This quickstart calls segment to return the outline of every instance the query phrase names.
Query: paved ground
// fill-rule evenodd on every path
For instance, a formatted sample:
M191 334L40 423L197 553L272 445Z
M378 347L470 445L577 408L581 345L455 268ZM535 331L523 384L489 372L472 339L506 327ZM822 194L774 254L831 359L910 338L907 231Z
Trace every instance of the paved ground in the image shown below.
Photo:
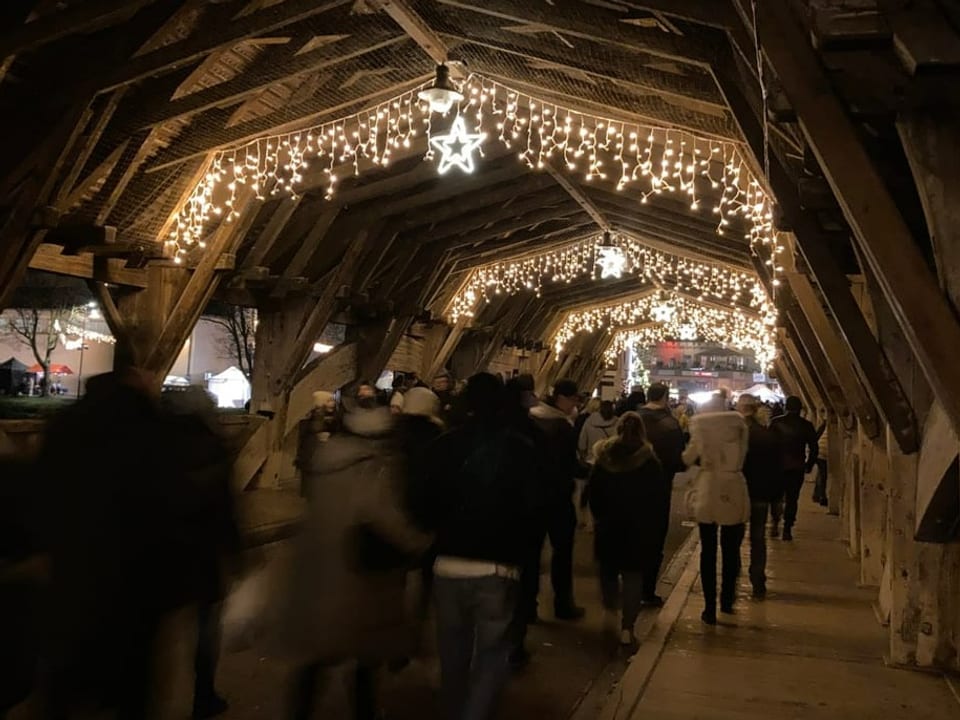
M589 610L582 624L558 623L549 618L531 630L528 644L535 657L529 668L512 681L500 719L568 718L584 700L599 692L602 700L603 684L615 681L625 667L625 660L617 655L616 646L602 635L602 612L592 556L592 535L580 532L577 539L575 568L577 600ZM235 653L225 653L221 661L220 685L233 706L225 718L229 720L280 719L287 669L273 660L262 658L250 651ZM426 662L416 662L398 675L385 675L382 688L383 702L389 720L429 720L439 717L435 700L437 670L435 660L427 658ZM674 499L674 512L666 552L669 559L690 532L679 512L682 494L677 492ZM324 709L318 716L326 718L346 717L342 709L344 701L343 683L338 677L332 684ZM548 576L544 574L541 606L545 611L551 607ZM282 552L282 543L271 550Z
M792 543L770 541L770 594L766 602L748 601L750 586L743 576L736 616L722 616L722 624L711 628L700 623L703 602L698 581L694 583L660 654L653 655L652 675L638 661L630 666L619 694L613 693L603 720L767 720L774 717L795 720L906 718L917 720L943 720L960 718L960 697L956 698L940 676L887 668L883 663L887 633L878 624L871 607L877 591L857 588L857 566L840 542L840 522L806 500ZM632 692L643 693L632 714ZM744 544L744 561L748 560L748 544Z

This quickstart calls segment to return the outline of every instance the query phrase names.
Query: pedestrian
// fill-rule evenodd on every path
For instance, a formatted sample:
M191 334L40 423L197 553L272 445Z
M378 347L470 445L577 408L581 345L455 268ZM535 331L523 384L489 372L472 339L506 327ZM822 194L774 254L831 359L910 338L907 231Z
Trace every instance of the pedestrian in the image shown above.
M596 407L587 417L577 434L578 440L578 456L580 469L576 481L575 504L578 515L578 527L591 531L589 504L589 474L594 462L594 449L597 443L614 435L616 430L617 419L613 402L608 400L603 402L596 398Z
M599 567L602 596L605 610L615 612L621 608L620 577L623 581L620 638L621 645L632 646L636 644L634 628L640 609L655 583L661 561L662 545L669 521L671 485L646 436L644 422L638 413L628 412L620 417L613 437L598 442L594 450L595 458L590 480L591 491L590 502L596 523L595 552Z
M462 396L466 419L463 425L441 436L434 444L434 463L431 470L432 526L436 533L435 594L444 715L449 720L484 720L493 716L498 698L510 672L510 652L515 649L514 622L525 550L535 542L535 525L540 499L536 453L533 444L504 417L504 389L500 379L483 372L470 378Z
M576 512L573 501L574 480L579 464L577 457L577 439L574 434L573 425L578 396L576 382L565 379L556 383L550 396L531 409L530 415L539 427L545 439L547 471L550 478L550 486L545 526L541 530L541 538L549 537L552 549L551 568L551 580L554 592L554 613L558 620L580 620L586 612L574 602L573 575L573 553L576 524Z
M766 536L766 525L770 507L783 493L782 451L779 434L762 423L759 418L759 405L756 398L748 394L741 394L738 400L737 410L743 415L748 428L748 450L743 466L743 473L746 479L751 506L750 523L750 558L749 573L753 597L758 600L765 599L767 591L766 562L767 557Z
M803 408L800 398L796 396L791 396L786 399L785 414L771 420L771 427L780 434L783 455L784 497L773 504L772 511L773 521L771 536L778 537L781 517L783 521L782 540L793 541L792 531L797 518L799 496L803 486L805 474L811 472L818 458L818 445L816 431L811 422L801 416Z
M741 569L740 548L745 532L745 525L750 515L750 501L742 468L748 446L748 429L740 413L727 410L726 394L719 394L703 406L703 411L692 417L690 423L690 441L682 456L685 465L699 463L700 467L693 484L691 502L693 514L699 526L701 549L700 572L705 604L701 617L704 623L714 625L717 621L717 542L719 529L722 558L722 572L720 608L723 613L733 613L736 596L736 584Z
M404 603L406 571L415 565L430 543L429 536L416 528L406 511L402 476L403 464L393 435L394 423L389 408L377 405L375 397L366 392L358 398L358 406L343 417L342 429L320 448L308 468L308 479L313 490L303 529L295 547L284 600L281 645L297 666L291 683L287 718L305 720L312 716L317 692L331 667L348 662L354 667L353 716L359 720L377 719L376 675L379 665L409 656L414 644L414 631L406 616Z
M669 406L669 387L659 382L648 387L647 402L638 412L644 423L646 436L659 460L671 491L667 496L667 507L666 516L669 521L669 505L672 493L673 479L678 472L682 472L685 468L682 458L685 442L684 432ZM643 601L645 605L662 606L664 600L656 594L656 584L663 558L663 549L668 529L668 524L662 526L662 534L659 544L658 559L646 575Z
M181 566L176 569L185 587L185 600L197 610L197 638L194 661L194 696L192 717L196 720L218 716L228 710L228 702L216 691L215 682L221 634L221 612L225 591L224 579L239 576L240 535L231 486L232 458L220 434L214 401L205 390L196 385L183 390L163 393L161 407L165 412L172 444L177 448L176 458L188 487L181 495L185 499L178 523L181 535L188 544Z
M821 408L820 414L824 419L816 430L816 434L818 442L818 453L816 461L817 475L813 497L813 501L825 507L829 504L827 493L828 467L827 461L828 453L827 415L825 410Z
M621 415L626 412L636 411L646 403L646 396L643 387L639 385L632 386L630 394L623 398L617 408L617 414Z
M302 497L309 497L310 491L307 481L307 472L309 464L315 455L318 445L327 441L330 435L330 427L333 421L336 410L335 396L331 393L324 391L314 391L313 396L314 406L309 415L298 424L298 441L295 465L300 475L300 493Z

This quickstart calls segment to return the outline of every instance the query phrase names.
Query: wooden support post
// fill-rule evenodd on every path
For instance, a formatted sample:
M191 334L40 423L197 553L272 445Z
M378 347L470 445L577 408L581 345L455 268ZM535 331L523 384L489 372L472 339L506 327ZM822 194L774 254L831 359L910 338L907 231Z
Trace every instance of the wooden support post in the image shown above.
M792 335L797 344L793 353L799 365L805 365L811 377L817 384L818 393L822 404L816 408L806 408L809 413L818 412L821 407L831 408L841 416L847 416L850 411L842 389L817 342L813 333L802 314L793 302L793 298L787 298L784 292L779 297L784 299L790 310L787 314L789 327L792 327Z
M816 378L793 338L784 333L781 338L781 344L790 367L805 389L808 401L816 403L818 407L828 404L825 398L826 394L821 387L819 378Z
M428 382L445 367L460 341L468 322L466 317L461 317L457 321L450 329L440 349L427 367L427 372L423 379Z
M880 588L883 571L883 558L887 500L886 493L887 470L885 450L882 437L879 442L867 437L860 426L858 430L859 458L859 520L860 542L860 585Z
M842 440L842 429L838 418L835 413L829 412L825 431L827 435L827 486L828 508L830 514L835 515L840 514L843 497L848 479L844 472L844 462Z
M857 132L830 83L800 24L796 21L788 4L768 3L759 17L759 35L763 49L797 115L801 128L829 182L855 235L857 243L890 303L896 320L917 356L922 369L937 397L941 400L955 430L960 432L960 375L952 370L956 348L960 346L960 326L926 265L921 253L895 202L864 148Z
M849 352L838 335L833 322L826 314L808 278L800 273L787 273L787 278L790 288L818 343L846 397L868 437L875 438L881 433L877 413L872 401L867 395L851 363Z

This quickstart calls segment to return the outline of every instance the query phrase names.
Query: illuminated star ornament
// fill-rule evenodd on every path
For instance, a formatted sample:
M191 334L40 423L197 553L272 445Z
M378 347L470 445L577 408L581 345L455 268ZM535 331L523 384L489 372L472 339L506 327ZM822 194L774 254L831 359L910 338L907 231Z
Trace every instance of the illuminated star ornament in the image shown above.
M445 135L435 136L430 139L430 144L442 154L438 168L438 173L443 176L452 166L456 166L466 173L472 173L474 169L473 151L479 147L486 137L486 133L467 133L463 118L458 116L454 121L449 133Z
M598 254L596 263L601 269L600 279L613 278L621 278L626 266L627 259L622 249L617 246L602 245L598 247Z

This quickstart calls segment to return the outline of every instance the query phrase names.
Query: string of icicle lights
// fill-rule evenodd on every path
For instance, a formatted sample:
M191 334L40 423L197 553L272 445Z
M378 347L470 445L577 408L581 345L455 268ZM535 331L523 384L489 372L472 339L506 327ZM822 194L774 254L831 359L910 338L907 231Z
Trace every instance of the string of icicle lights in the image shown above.
M776 324L776 312L771 302L765 302L757 315L745 313L741 308L725 308L706 304L671 293L660 291L637 299L569 312L551 341L558 356L577 334L605 329L615 334L607 356L614 357L630 344L646 346L671 338L686 340L703 339L727 347L752 353L762 367L767 368L775 358L774 328Z
M588 181L612 180L620 192L635 185L641 204L664 192L684 196L692 210L702 209L717 214L717 232L724 235L735 216L745 217L749 228L746 234L754 250L759 252L775 277L780 268L777 256L781 251L772 223L772 204L734 143L697 136L684 130L615 120L569 108L522 92L475 73L463 83L464 100L447 115L462 118L470 131L486 134L486 142L496 141L517 151L519 159L534 170L561 161L570 172L581 172ZM327 199L333 197L342 176L359 174L368 167L385 167L418 137L430 138L436 124L446 126L451 118L434 115L416 95L426 83L360 112L300 130L260 137L240 146L217 151L178 214L165 243L178 262L189 247L203 244L213 218L229 222L238 217L238 192L247 185L260 200L281 194L295 196L308 186L325 186ZM722 189L712 208L703 207L702 192ZM424 160L431 161L435 153L428 141Z
M579 278L600 277L600 250L603 246L603 235L586 239L534 255L491 263L474 269L449 304L446 313L453 323L462 317L473 317L482 305L490 302L492 297L503 294L512 295L523 291L534 292L539 298L544 283L569 283ZM768 300L766 292L756 275L716 263L698 261L653 249L628 236L618 235L613 238L614 246L620 249L624 258L623 271L656 284L669 284L677 290L711 302L734 305L746 302L750 307L760 310Z

